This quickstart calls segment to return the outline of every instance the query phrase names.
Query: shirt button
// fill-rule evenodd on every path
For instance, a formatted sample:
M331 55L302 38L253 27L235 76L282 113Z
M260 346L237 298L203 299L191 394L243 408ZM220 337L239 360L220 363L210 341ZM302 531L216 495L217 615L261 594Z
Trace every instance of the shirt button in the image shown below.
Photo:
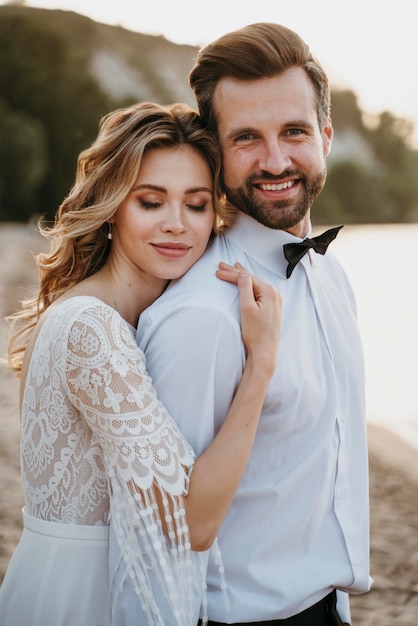
M361 564L361 560L360 556L356 555L355 556L354 554L353 563L355 566L359 566Z

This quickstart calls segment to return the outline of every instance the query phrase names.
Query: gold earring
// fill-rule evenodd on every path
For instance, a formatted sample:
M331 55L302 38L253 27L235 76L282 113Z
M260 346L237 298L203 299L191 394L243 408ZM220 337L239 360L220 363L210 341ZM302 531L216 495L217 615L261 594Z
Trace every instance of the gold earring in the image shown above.
M108 226L109 228L107 236L108 240L111 240L113 236L112 233L112 223L108 223Z

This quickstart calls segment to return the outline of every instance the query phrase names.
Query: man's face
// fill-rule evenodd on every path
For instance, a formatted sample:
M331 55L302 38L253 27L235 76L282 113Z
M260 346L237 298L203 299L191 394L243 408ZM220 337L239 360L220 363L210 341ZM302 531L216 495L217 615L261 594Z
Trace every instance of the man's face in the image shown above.
M321 131L318 122L314 88L303 69L295 67L272 77L246 81L228 77L221 79L215 89L214 105L223 157L223 176L228 199L238 208L269 228L286 230L297 236L305 236L310 217L310 206L322 189L326 178L326 167L325 158L329 151L333 134L331 119Z

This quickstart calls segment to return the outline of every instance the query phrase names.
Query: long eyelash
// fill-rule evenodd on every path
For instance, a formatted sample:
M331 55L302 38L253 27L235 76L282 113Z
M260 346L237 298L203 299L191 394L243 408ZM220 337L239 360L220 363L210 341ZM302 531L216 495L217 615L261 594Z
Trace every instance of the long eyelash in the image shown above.
M155 209L160 207L161 205L161 203L150 203L142 201L139 202L139 203L142 208L147 209Z
M200 205L187 205L190 209L197 212L201 212L205 210L207 205L208 204L204 203Z

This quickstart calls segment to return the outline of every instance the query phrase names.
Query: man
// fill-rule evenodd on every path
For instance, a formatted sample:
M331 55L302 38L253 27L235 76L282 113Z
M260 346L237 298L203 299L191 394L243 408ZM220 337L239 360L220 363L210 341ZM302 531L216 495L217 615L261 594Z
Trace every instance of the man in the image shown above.
M361 593L370 589L367 455L362 351L357 327L354 297L345 274L330 251L325 254L327 238L311 249L311 207L326 180L326 158L331 146L333 131L330 116L330 90L326 74L297 34L277 24L255 24L226 35L201 50L189 78L202 115L221 143L223 158L223 176L227 200L239 209L235 226L214 241L204 257L179 281L172 283L162 298L141 317L137 336L147 356L147 366L162 399L199 455L216 434L229 406L245 362L239 326L238 296L234 287L217 280L214 274L219 261L239 262L257 276L276 287L283 297L283 314L278 366L268 391L250 461L219 536L230 609L226 608L218 568L208 560L208 624L276 624L315 626L350 623L348 593Z

